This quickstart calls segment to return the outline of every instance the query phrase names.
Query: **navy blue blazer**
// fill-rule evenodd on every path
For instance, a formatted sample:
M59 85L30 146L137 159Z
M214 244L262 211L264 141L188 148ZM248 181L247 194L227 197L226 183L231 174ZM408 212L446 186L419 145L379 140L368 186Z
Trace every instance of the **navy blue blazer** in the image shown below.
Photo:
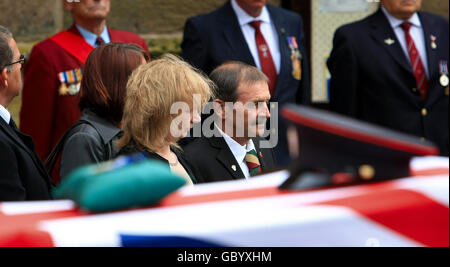
M182 57L194 66L209 74L218 66L228 61L240 61L255 66L255 63L240 27L237 17L229 1L226 4L217 10L210 13L197 16L187 20L184 31L184 38L182 44ZM278 101L280 105L288 103L298 103L309 104L311 100L311 96L309 78L309 70L308 61L305 48L305 36L303 30L303 22L301 17L297 14L271 5L267 5L269 13L278 33L281 56L281 67L274 95L271 101ZM302 77L301 82L293 78L292 71L291 51L289 47L288 37L296 37L302 57Z
M43 164L35 151L34 144L30 136L25 135L19 132L17 128L13 129L0 117L0 202L9 201L44 200L51 200L51 191L53 184Z
M449 151L448 98L448 86L442 86L439 81L441 75L439 66L441 62L448 64L449 42L449 21L439 16L423 12L418 13L424 32L428 62L430 87L427 100L423 101L418 91L412 67L384 13L380 9L374 14L360 21L343 26L336 31L334 39L334 46L328 64L331 73L330 96L330 109L336 112L430 140L434 142L439 146L442 155L448 155ZM432 40L435 36L437 47L432 48Z

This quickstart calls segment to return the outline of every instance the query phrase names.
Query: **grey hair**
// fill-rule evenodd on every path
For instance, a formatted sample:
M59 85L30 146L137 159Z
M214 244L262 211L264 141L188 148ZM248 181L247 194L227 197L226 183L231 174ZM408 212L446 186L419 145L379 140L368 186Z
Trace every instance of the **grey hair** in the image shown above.
M264 82L268 82L269 80L265 74L254 66L251 66L241 62L234 61L230 61L223 64L215 69L210 75L211 80L216 84L217 88L216 94L216 98L217 98L225 102L235 102L239 98L239 94L238 89L241 84L245 83L252 84L263 81Z
M12 66L6 66L12 62L14 53L12 48L10 44L10 41L13 37L12 33L5 27L4 27L0 25L0 71L4 69L6 67L7 71L10 72L12 71Z

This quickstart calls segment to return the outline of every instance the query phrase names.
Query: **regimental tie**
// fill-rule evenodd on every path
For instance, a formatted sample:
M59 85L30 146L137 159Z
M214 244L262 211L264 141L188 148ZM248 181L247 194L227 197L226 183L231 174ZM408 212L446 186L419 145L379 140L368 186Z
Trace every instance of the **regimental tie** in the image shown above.
M245 159L247 165L251 176L255 176L261 174L262 171L261 166L256 150L255 151L254 149L248 152L247 153Z
M105 44L105 43L102 37L98 36L95 43L97 46L101 46L101 45Z
M401 26L405 32L406 41L409 55L416 80L418 89L420 93L423 100L425 101L427 97L429 86L424 66L419 53L413 40L410 34L411 23L405 21Z
M260 29L262 21L254 21L249 24L255 29L255 38L259 57L261 66L263 72L269 79L269 88L273 97L275 89L278 76L274 62L268 45Z

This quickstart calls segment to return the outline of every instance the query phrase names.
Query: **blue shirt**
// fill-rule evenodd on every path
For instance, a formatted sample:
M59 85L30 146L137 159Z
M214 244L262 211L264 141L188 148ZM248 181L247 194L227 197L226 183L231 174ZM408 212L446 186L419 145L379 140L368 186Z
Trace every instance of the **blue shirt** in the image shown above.
M92 46L97 48L96 41L98 37L97 35L85 29L78 25L76 25L77 28L83 37L86 41L88 43ZM100 36L104 41L106 43L110 43L111 41L108 31L106 26L105 26L103 31Z
M427 77L429 78L428 60L426 50L426 46L427 42L420 19L416 12L411 18L406 21L411 22L412 26L410 30L410 34L413 40L418 51L426 72ZM405 21L399 19L392 16L383 6L381 9L386 16L399 41L402 49L410 63L411 61L407 47L407 43L405 33L401 26Z

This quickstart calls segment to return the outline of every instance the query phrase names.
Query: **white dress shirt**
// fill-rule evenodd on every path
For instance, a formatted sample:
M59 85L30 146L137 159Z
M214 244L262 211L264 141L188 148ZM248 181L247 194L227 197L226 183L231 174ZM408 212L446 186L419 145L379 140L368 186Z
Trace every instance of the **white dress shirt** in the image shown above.
M262 21L260 28L263 35L268 45L278 74L280 73L281 61L281 56L279 46L279 40L277 32L275 26L272 22L268 11L266 7L263 8L262 12L259 17L255 18L246 13L237 3L236 0L231 0L231 4L234 11L236 15L242 31L256 65L261 70L261 66L258 51L255 38L255 30L249 23L259 20Z
M417 13L415 13L411 18L406 20L412 24L410 30L410 34L420 55L423 64L426 72L427 77L429 78L429 73L427 57L426 48L426 41L424 34L423 28L421 22ZM405 21L398 19L393 16L382 6L382 10L386 16L397 37L404 52L409 61L411 61L408 51L406 38L405 36L405 32L401 26Z
M1 105L0 106L0 116L8 125L10 122L11 116L9 112L6 108Z
M95 47L97 47L96 42L98 36L95 34L85 29L78 25L76 25L77 28L83 37L86 41L88 43L92 46ZM106 44L111 42L111 40L106 26L105 26L103 31L100 36Z
M252 140L249 141L248 144L243 146L238 143L228 135L225 133L216 125L216 127L224 139L231 151L239 165L240 168L246 179L250 179L251 178L249 169L245 160L246 154L252 150L256 151L256 149Z

